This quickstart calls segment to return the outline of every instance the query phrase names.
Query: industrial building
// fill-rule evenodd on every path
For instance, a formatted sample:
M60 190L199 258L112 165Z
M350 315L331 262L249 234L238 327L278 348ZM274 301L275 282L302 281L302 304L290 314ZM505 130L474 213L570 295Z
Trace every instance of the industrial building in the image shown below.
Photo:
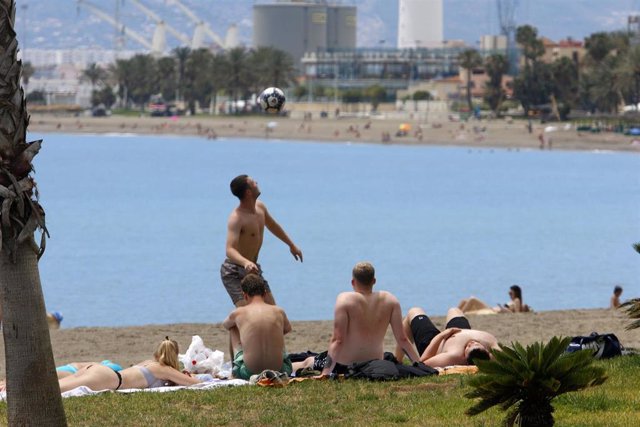
M301 70L301 59L305 53L332 50L356 49L356 7L325 0L315 0L297 1L289 0L253 5L253 46L258 47L274 47L289 53L292 57L297 68Z
M442 47L444 39L443 8L443 0L399 0L398 41L398 49L429 48L433 48Z

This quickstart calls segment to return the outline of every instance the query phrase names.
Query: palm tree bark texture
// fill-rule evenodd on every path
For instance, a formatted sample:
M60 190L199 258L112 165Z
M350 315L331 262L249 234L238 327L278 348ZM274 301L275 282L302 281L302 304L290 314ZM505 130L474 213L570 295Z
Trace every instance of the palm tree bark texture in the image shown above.
M17 59L18 44L14 28L16 5L14 0L0 0L0 230L2 234L0 241L0 299L2 311L2 325L5 349L8 426L65 426L66 421L55 368L38 268L38 258L43 254L46 231L43 211L37 200L36 183L30 175L33 157L38 153L42 141L26 142L28 119L23 90L20 85L22 65ZM41 233L40 245L35 243L34 234L39 229Z

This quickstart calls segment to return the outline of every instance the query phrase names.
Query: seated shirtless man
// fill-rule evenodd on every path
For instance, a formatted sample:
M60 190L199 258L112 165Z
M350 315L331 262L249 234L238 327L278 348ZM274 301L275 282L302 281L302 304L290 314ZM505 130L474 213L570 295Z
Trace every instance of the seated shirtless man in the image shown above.
M474 359L490 359L490 349L499 349L496 338L491 333L472 329L467 318L459 308L450 308L447 314L445 330L440 332L421 308L411 308L403 322L404 331L410 340L415 343L422 362L434 368L455 365L472 365ZM402 349L397 346L395 354L399 361L403 359Z
M283 309L265 302L266 287L263 279L255 274L248 274L241 280L241 285L243 296L247 304L237 308L229 314L223 325L230 333L230 344L233 357L233 366L232 373L234 378L248 379L254 374L258 374L267 369L290 374L292 366L284 347L284 335L291 331L291 325Z
M352 274L353 292L344 292L338 295L335 307L333 335L330 342L328 352L315 357L311 357L302 362L294 364L295 370L307 367L322 371L323 375L346 373L346 366L352 363L380 359L384 357L383 342L389 324L399 347L403 350L412 361L418 361L418 355L405 334L402 325L401 307L396 297L390 293L385 291L374 292L372 288L376 282L374 266L367 262L362 262L355 265Z

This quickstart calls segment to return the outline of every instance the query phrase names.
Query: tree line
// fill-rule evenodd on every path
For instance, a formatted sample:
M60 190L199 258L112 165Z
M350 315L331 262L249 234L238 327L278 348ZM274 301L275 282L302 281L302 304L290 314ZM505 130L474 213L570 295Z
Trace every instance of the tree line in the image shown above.
M637 105L640 101L640 45L632 45L629 34L623 31L594 33L585 39L586 55L579 64L574 58L560 57L549 63L542 60L545 50L542 39L538 36L537 29L529 25L517 27L516 40L521 50L522 58L520 71L512 82L513 96L521 105L526 116L534 109L542 105L550 105L553 112L559 119L565 119L573 108L596 113L617 114L620 106L631 104ZM488 80L485 86L484 100L492 111L498 114L506 96L502 83L504 75L509 71L509 62L505 55L493 54L483 58L476 50L470 49L461 53L460 58L461 67L467 70L468 79L466 83L468 108L472 110L470 75L473 68L484 67Z
M104 104L109 109L118 99L122 108L143 108L153 95L161 94L165 101L183 101L193 115L196 111L197 105L204 106L215 105L219 94L224 94L236 101L245 99L269 86L284 88L291 86L295 80L295 69L292 58L286 52L270 47L261 47L254 49L239 47L224 52L214 53L205 48L195 50L185 47L180 47L173 50L171 55L157 58L149 54L138 54L128 59L118 59L106 69L92 63L83 71L83 78L92 85L92 105Z

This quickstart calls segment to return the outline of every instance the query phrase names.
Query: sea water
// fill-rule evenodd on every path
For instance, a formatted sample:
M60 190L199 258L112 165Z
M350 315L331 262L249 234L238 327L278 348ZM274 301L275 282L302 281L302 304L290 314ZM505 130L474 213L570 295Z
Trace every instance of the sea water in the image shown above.
M640 155L629 153L540 151L235 139L219 140L172 136L33 134L31 138L44 137L44 146L35 160L37 180L51 238L39 266L47 308L64 313L63 327L132 325L184 322L220 322L233 307L220 281L219 268L224 259L227 218L238 202L228 189L231 178L246 172L259 182L264 203L304 253L304 263L296 262L285 245L267 231L259 260L277 301L293 320L331 319L337 293L350 290L351 269L356 262L369 259L376 268L377 288L395 293L404 309L417 305L436 315L472 294L492 304L508 302L508 286L518 283L523 289L524 301L537 310L605 307L615 284L625 287L624 297L639 296L640 257L630 246L640 240Z

